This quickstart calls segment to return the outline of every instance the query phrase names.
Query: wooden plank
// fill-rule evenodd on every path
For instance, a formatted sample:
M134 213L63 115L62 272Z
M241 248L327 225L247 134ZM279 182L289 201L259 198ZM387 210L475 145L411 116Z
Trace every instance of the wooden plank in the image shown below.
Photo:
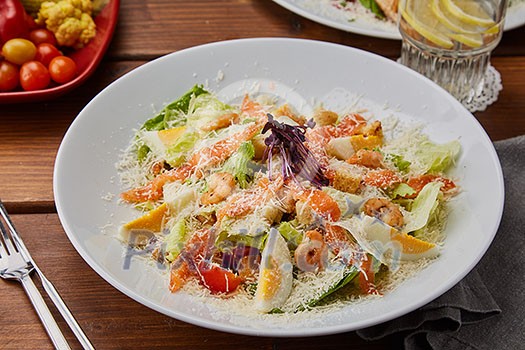
M525 134L525 117L524 113L525 107L525 57L494 57L491 62L501 75L503 89L500 93L496 102L484 111L473 113L485 129L492 140L501 140L507 138Z

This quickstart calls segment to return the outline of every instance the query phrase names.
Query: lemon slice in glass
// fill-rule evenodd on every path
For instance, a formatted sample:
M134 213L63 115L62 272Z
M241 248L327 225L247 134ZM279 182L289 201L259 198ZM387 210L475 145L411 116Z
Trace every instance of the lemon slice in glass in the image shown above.
M475 48L479 47L483 45L483 40L481 34L466 34L452 33L451 32L450 37L457 41L470 47Z
M474 33L476 32L472 26L467 25L451 15L446 9L442 7L442 0L433 0L431 4L431 8L433 13L440 23L452 31L458 33Z
M440 24L428 6L423 6L413 7L409 2L404 10L403 8L401 15L410 26L423 37L435 44L443 48L448 49L452 48L454 44L450 37L444 33L445 27ZM411 13L411 9L417 9L417 16L415 16Z
M486 30L484 33L489 34L497 34L500 30L500 25L496 24Z
M480 4L473 0L442 0L442 2L447 11L462 22L472 25L476 26L485 27L485 28L494 26L496 24L492 18L491 18L481 6Z

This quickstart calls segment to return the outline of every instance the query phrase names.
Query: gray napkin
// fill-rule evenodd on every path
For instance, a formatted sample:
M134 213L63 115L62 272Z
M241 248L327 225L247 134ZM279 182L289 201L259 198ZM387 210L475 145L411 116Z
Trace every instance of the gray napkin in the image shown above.
M400 318L378 325L357 331L358 335L367 340L375 340L388 336L394 341L402 341L406 350L425 349L445 349L449 350L490 349L506 350L525 349L525 156L525 135L494 143L499 156L503 170L505 185L505 204L502 221L495 239L485 255L475 268L459 283L442 296L421 308Z

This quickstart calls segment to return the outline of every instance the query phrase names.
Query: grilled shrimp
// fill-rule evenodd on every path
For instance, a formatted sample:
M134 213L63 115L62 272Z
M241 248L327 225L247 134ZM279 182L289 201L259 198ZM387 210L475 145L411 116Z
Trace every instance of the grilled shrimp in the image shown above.
M235 179L230 173L222 172L217 173L213 173L207 180L208 187L208 191L203 194L200 199L201 204L206 205L216 204L228 197L235 187Z
M297 247L294 254L294 258L297 266L300 270L307 272L315 272L323 270L328 258L328 250L322 234L315 230L312 230L305 233L303 240Z
M350 164L359 165L370 168L379 168L383 167L383 157L381 153L377 151L362 149L360 149L346 161Z
M387 224L393 227L399 228L404 225L404 220L403 215L400 210L398 206L393 203L389 200L384 198L371 198L364 203L364 210L365 214L375 217Z

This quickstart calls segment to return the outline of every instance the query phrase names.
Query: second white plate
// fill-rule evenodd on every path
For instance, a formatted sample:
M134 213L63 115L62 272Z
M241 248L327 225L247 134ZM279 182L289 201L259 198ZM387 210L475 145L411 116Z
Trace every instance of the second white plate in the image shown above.
M311 0L272 0L285 8L301 16L324 25L345 31L380 38L401 40L401 37L397 29L396 24L390 22L375 20L372 15L360 17L350 13L346 13L342 10L336 8L324 0L313 1ZM525 24L525 2L521 2L508 8L504 29L506 31L516 28Z

